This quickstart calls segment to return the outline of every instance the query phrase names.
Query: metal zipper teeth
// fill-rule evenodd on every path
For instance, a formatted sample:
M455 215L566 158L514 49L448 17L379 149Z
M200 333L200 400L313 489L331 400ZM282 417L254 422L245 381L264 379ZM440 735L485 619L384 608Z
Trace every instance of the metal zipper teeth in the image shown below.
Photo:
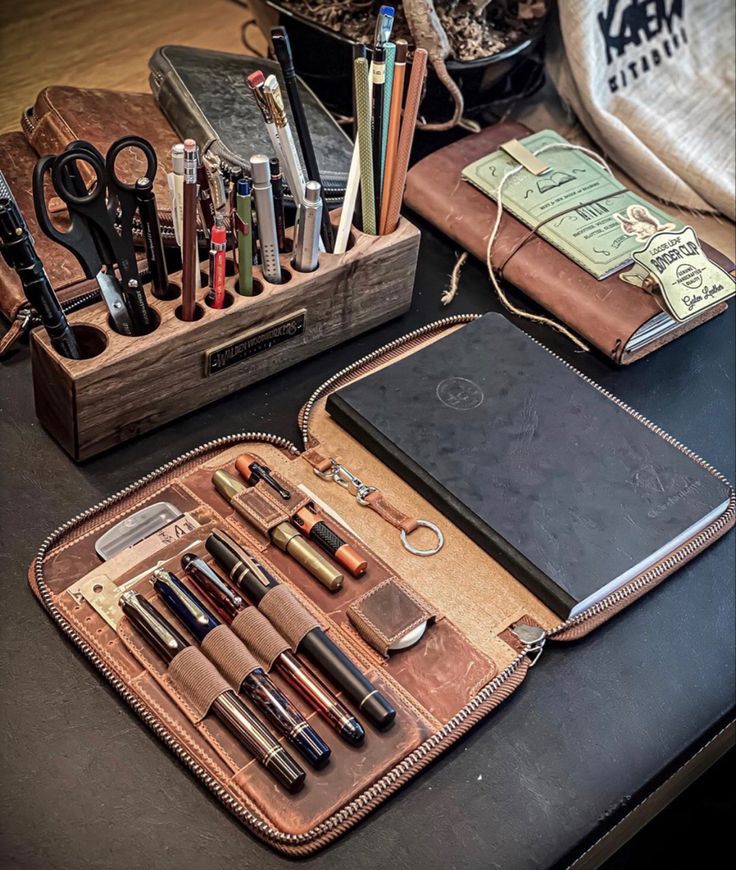
M729 503L724 513L699 534L668 557L610 595L573 617L545 632L545 638L552 637L599 615L609 608L615 606L685 561L701 547L720 533L723 528L730 524L736 513L736 495L731 484L726 477L709 463L664 430L591 379L533 337L527 336L536 344L619 407L712 474L730 490ZM444 318L413 331L381 347L341 370L317 388L309 398L302 411L301 432L305 450L309 443L309 421L314 405L325 392L343 385L357 374L362 374L378 363L382 363L385 358L403 353L413 345L424 341L430 334L454 325L471 322L484 316L478 313Z
M43 577L43 559L55 542L66 532L98 511L111 506L162 475L211 450L225 447L241 441L258 440L299 453L298 448L287 439L262 433L245 433L212 440L166 464L60 526L45 539L34 560L34 575L46 610L63 631L105 677L126 702L159 738L209 789L229 810L253 830L270 840L288 845L300 845L322 836L346 821L379 796L446 739L516 671L530 648L525 647L506 669L489 683L455 716L373 785L328 819L304 834L288 834L275 829L264 820L252 813L223 788L181 745L176 738L157 720L68 622L54 605ZM727 510L722 517L671 557L630 584L573 618L546 632L545 639L598 614L627 597L676 565L686 556L694 552L729 522L734 512L735 500L732 492ZM338 372L313 393L304 408L302 422L302 436L307 447L309 417L316 400L329 386L333 386L362 366L368 366L382 356L402 352L435 331L475 320L483 315L454 315L425 326L389 343ZM727 479L693 452L585 376L556 354L544 348L549 353L614 402L696 461L728 485Z
M51 593L44 578L43 560L51 548L70 530L98 512L114 505L160 477L213 450L221 449L245 441L262 441L298 454L298 448L289 439L264 433L242 433L212 440L174 459L74 517L55 529L43 542L34 559L34 576L45 609L61 630L106 679L138 716L182 763L237 817L253 830L268 839L287 845L300 845L327 833L377 798L452 733L514 673L524 658L527 650L522 651L506 669L489 683L454 717L381 778L342 809L308 832L301 834L290 834L277 830L245 807L214 779L144 705L54 605Z

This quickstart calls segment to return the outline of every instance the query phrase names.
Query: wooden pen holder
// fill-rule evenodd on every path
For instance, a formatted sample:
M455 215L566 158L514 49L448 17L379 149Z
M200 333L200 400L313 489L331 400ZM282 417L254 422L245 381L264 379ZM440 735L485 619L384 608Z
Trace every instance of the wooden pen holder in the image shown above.
M146 292L158 326L146 336L126 337L111 329L107 308L100 302L69 315L69 321L87 358L73 361L56 353L44 329L35 329L30 337L36 414L45 428L74 460L81 461L157 427L320 352L405 312L410 307L420 236L418 229L402 217L396 230L387 236L371 236L353 229L348 250L340 255L320 253L318 269L308 274L294 270L290 254L281 254L284 281L277 286L266 281L257 265L253 267L254 296L239 296L233 260L229 259L225 308L216 310L206 305L207 288L198 292L196 320L187 323L180 319L180 272L170 276L176 298L160 300Z

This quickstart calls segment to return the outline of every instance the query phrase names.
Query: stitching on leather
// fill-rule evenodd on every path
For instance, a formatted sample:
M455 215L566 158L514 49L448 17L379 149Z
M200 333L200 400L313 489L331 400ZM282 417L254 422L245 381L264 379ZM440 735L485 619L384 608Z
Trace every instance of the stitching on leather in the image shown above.
M675 776L710 746L715 741L736 724L736 718L727 724L681 765L659 786L630 809L615 825L602 835L591 845L567 866L567 870L571 870L602 842L611 836L632 814L636 812L645 804L662 791Z
M54 595L54 603L64 614L66 619L74 625L76 629L85 639L88 644L100 655L105 658L114 669L127 681L131 681L139 675L129 670L125 663L121 662L110 653L106 644L100 644L96 635L91 632L84 621L78 616L71 605L61 599L67 592Z
M398 579L394 576L383 581L350 604L347 609L348 614L352 613L378 635L379 639L389 646L422 623L432 618L432 614L409 594L403 588ZM406 625L397 630L393 635L389 636L375 624L362 609L366 601L372 597L379 591L390 584L394 585L420 608L420 614ZM366 642L371 643L367 639L363 638Z
M51 89L50 87L45 90L44 97L48 107L52 110L55 120L59 121L62 127L64 127L69 135L71 140L73 140L77 138L73 130L61 114L56 104L51 98L50 93ZM48 116L45 112L43 118ZM42 121L39 118L39 123Z

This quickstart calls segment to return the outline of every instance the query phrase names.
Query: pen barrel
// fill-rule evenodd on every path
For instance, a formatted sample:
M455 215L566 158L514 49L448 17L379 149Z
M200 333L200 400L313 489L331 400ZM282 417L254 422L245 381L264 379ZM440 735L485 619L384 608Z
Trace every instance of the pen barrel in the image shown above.
M291 652L285 651L276 658L274 665L284 679L300 693L330 724L341 737L353 745L359 745L363 741L365 733L359 722L324 684L314 672Z
M208 295L208 300L212 307L216 309L223 309L225 300L226 258L226 245L213 243L210 249L209 264L210 292Z
M295 239L293 265L299 272L312 272L318 267L319 239L322 208L321 198L315 202L304 201L299 207L300 215ZM307 185L307 196L310 195L310 185L315 184L310 181Z
M342 689L364 715L380 729L388 728L395 719L396 711L388 701L360 671L337 645L329 637L321 628L315 628L306 634L299 644L298 651L306 655Z
M150 179L139 179L136 183L136 197L141 224L145 251L153 289L153 294L156 298L165 299L168 293L168 274L163 243L157 211L156 200Z
M269 282L277 284L281 282L281 269L279 260L274 207L272 192L268 159L265 155L254 155L251 159L251 171L253 178L253 187L259 232L259 236L263 275Z
M343 580L342 574L326 561L289 522L282 522L270 531L271 539L277 547L288 554L323 585L331 591L336 591L341 588Z
M318 769L325 766L329 761L331 750L284 694L277 688L263 669L257 668L249 673L243 680L240 689L267 718L276 729L289 740L289 741L312 766Z
M196 301L196 273L198 266L196 227L196 210L197 202L196 183L188 183L185 180L183 192L182 272L182 318L186 321L192 321L194 317Z
M238 294L250 296L253 292L252 271L253 250L252 213L251 196L249 191L247 195L237 194L236 199L237 231L236 235L237 239L239 279Z
M300 790L304 783L306 773L256 716L249 711L231 689L220 694L213 702L211 710L217 717L255 758L290 792L294 793Z
M345 541L322 520L313 524L311 529L306 533L309 539L315 542L353 576L358 577L363 575L367 569L367 560L363 557L349 544Z

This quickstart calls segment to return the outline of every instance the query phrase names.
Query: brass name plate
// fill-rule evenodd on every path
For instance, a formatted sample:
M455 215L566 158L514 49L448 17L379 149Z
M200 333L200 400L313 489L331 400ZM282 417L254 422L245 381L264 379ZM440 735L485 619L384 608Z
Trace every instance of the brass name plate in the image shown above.
M243 332L227 342L205 351L205 376L208 377L304 334L306 327L306 308L300 310L263 326Z

